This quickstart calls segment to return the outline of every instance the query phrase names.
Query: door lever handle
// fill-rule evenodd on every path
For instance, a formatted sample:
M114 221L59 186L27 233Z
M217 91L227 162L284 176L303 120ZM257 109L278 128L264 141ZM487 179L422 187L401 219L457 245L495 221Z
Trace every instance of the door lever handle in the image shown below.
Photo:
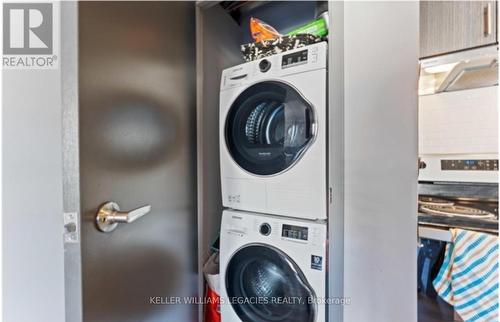
M121 211L117 203L113 202L107 202L100 206L98 210L96 218L96 222L98 229L104 232L111 232L117 227L118 223L131 223L138 219L142 217L151 211L151 206L147 205L130 211L129 212Z

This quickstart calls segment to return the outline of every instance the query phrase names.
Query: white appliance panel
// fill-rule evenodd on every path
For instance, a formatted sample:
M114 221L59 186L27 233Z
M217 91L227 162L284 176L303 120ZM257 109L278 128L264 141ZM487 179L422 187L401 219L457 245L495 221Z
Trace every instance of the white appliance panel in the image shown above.
M220 144L222 193L223 205L230 208L299 218L314 219L325 219L327 215L328 190L327 185L327 161L326 140L327 130L326 107L326 45L321 43L309 50L317 49L318 58L312 63L281 69L272 67L267 73L261 73L258 69L258 61L244 64L224 71L221 85L222 89L220 96ZM315 122L315 136L309 146L293 165L281 172L273 175L263 176L254 174L241 168L234 160L228 148L225 137L225 129L226 119L232 104L246 88L263 81L276 81L291 85L313 107ZM278 65L280 55L267 58L272 62L272 66ZM238 79L231 81L230 77Z
M322 302L326 296L326 274L327 270L326 263L326 242L327 236L326 223L320 222L313 222L296 219L286 219L281 217L231 210L225 210L222 217L220 247L221 297L221 313L223 322L242 322L229 302L226 286L226 269L231 258L236 252L246 246L256 244L274 247L285 253L297 264L314 293L316 298L316 315L315 322L325 322L325 306ZM308 233L307 240L283 237L283 225L288 225L307 228ZM323 259L320 268L312 268L312 256L319 256ZM270 225L272 231L266 236L259 232L261 225L266 223Z

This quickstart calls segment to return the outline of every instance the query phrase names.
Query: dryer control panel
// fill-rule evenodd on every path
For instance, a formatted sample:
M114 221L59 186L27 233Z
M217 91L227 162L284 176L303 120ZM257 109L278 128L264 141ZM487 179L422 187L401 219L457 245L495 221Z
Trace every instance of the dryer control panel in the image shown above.
M306 64L308 59L308 50L306 49L298 52L296 52L289 54L283 55L282 58L281 65L283 69L303 64Z
M279 79L297 73L303 73L315 70L326 69L328 57L327 53L328 45L326 41L314 44L273 55L235 66L224 70L221 76L221 91L271 79Z

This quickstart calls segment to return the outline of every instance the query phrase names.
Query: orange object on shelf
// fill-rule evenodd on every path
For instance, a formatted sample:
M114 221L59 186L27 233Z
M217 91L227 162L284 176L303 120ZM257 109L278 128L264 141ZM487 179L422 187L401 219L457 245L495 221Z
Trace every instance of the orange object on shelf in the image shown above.
M273 27L266 23L256 18L251 17L250 20L250 29L252 36L256 42L260 42L264 40L270 40L275 39L281 36Z

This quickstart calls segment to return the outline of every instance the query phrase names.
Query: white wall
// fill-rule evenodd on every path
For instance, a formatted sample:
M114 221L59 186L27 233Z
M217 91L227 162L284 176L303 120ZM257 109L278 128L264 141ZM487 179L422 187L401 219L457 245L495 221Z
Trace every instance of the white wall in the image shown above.
M60 70L3 70L2 132L3 166L3 207L2 211L3 215L3 322L28 322L41 321L60 322L64 321L64 260L62 234L62 214L63 210L62 193L61 120L62 109L61 102L61 77Z
M417 318L416 253L417 208L417 91L419 11L418 2L345 2L344 16L345 134L345 240L344 295L351 298L351 304L344 307L344 322L415 322Z

